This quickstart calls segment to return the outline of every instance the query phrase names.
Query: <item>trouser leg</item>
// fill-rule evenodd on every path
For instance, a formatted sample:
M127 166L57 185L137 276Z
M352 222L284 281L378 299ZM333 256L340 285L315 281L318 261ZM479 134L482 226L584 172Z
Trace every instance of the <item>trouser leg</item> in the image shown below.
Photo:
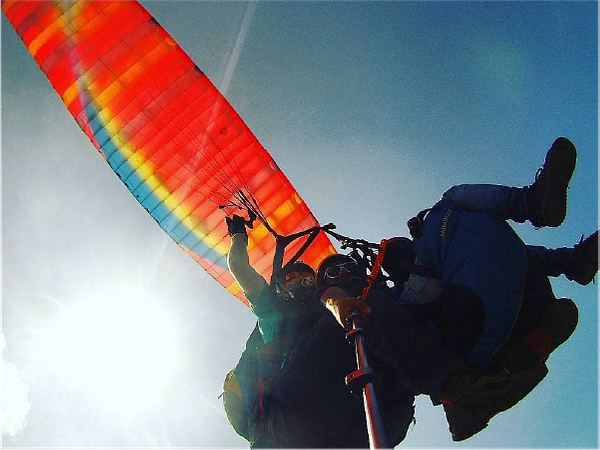
M484 212L493 213L505 219L509 219L521 223L527 220L526 197L528 187L519 188L500 185L482 184L464 184L454 186L443 194L441 198L451 200L465 210L475 212Z
M420 323L403 307L393 302L380 299L374 297L368 299L372 310L369 321L366 326L368 348L375 356L389 364L395 369L396 376L401 385L415 393L424 393L432 395L439 395L447 377L458 372L466 371L467 367L464 361L444 346L434 333L426 328Z
M541 246L536 246L526 245L528 256L530 259L535 261L543 275L555 277L565 274L571 262L573 248L564 248L551 249Z

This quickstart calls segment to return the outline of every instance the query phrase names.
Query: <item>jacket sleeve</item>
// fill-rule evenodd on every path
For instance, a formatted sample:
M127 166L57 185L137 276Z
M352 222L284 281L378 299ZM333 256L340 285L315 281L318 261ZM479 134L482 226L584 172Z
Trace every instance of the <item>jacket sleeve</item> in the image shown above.
M265 279L258 273L254 269L250 264L247 249L248 241L248 237L242 233L238 233L232 237L231 244L227 260L229 269L231 273L244 292L247 297L255 296L261 293L267 285Z

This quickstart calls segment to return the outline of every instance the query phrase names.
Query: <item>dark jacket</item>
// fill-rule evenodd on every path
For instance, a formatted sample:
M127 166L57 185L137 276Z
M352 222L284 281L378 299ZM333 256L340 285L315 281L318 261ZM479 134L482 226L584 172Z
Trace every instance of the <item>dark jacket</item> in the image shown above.
M255 388L254 402L247 411L247 426L241 427L247 430L247 437L252 448L367 448L369 444L367 435L364 411L361 398L350 393L344 382L344 377L356 368L354 349L345 339L345 333L328 311L323 310L323 314L316 322L304 344L295 349L282 369L262 378L258 373L244 377L247 391ZM392 442L396 445L402 441L414 416L414 396L397 383L393 372L389 366L377 370L381 380L376 386L384 416L387 420ZM262 354L259 350L255 356L260 359Z

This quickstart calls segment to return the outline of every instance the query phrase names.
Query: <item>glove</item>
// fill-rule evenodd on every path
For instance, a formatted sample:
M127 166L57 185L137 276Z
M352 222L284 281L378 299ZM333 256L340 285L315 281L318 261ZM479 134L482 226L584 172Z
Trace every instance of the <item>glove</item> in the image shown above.
M244 218L240 216L234 214L231 218L227 216L225 219L228 229L229 234L232 238L236 234L242 233L247 236L246 226L246 222Z

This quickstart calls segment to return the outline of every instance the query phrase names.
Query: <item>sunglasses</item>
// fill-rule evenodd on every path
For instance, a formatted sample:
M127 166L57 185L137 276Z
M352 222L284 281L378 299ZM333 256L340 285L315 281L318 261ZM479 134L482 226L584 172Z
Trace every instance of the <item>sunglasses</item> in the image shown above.
M353 269L358 266L357 262L353 261L347 261L349 262L340 263L327 268L324 274L325 278L331 279L335 279L346 273L351 273Z

